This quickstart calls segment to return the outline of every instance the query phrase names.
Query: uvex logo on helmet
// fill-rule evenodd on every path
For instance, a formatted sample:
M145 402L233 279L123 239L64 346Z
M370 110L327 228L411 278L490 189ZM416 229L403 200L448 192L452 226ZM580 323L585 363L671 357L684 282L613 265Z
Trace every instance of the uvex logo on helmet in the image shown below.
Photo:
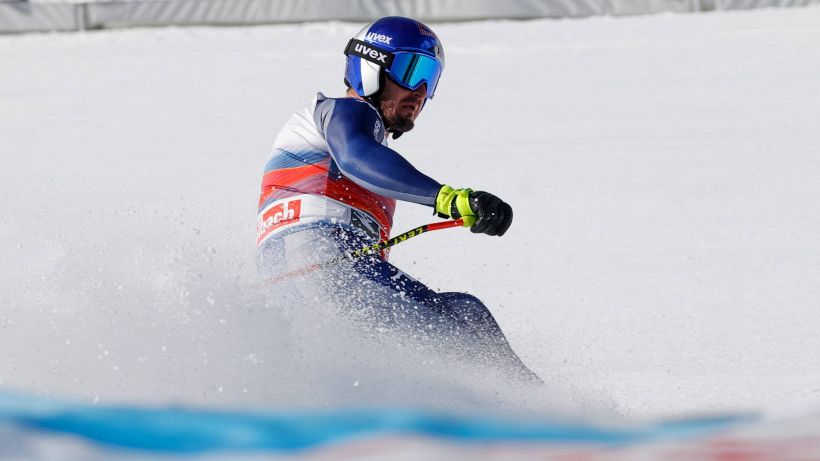
M392 53L376 46L356 39L351 39L345 51L346 54L350 55L354 55L383 67L389 67L392 63L394 57Z
M393 37L377 33L371 32L366 34L366 39L372 41L382 43L389 45Z
M362 44L355 44L355 51L363 54L368 56L372 59L378 62L386 65L388 54L379 51L375 49Z

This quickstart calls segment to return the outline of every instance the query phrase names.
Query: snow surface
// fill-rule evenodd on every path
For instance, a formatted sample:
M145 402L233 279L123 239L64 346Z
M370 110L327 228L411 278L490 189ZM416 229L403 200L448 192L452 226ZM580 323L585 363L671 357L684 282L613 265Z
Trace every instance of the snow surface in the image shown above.
M572 20L502 21L435 25L447 52L447 68L435 100L428 104L414 131L392 145L420 169L440 181L494 192L514 205L516 220L505 238L480 237L463 230L439 231L400 245L391 253L391 261L438 290L465 290L485 300L523 360L548 381L544 391L521 388L492 373L472 370L388 343L375 346L327 312L321 302L294 304L289 294L258 284L253 263L258 186L271 142L284 121L320 91L342 95L343 45L362 25L337 23L236 28L150 29L0 37L0 385L7 390L50 394L89 402L153 404L183 403L209 407L308 408L365 405L417 406L450 409L496 408L626 419L737 411L799 411L820 405L820 135L816 118L820 101L820 7L798 9ZM427 208L407 204L399 207L394 228L399 231L433 220Z

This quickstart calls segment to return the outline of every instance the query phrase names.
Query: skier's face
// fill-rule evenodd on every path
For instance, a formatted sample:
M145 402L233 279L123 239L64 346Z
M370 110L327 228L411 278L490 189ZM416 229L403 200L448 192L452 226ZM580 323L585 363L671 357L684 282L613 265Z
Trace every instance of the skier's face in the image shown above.
M409 131L413 128L415 120L423 108L424 102L427 96L427 87L424 83L415 90L409 90L395 83L389 78L385 78L385 86L381 96L381 111L388 127L395 128L403 132Z

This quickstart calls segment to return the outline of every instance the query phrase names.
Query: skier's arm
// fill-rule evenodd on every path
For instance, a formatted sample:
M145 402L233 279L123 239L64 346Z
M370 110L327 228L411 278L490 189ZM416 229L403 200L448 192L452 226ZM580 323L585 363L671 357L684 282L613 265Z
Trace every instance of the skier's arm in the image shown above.
M420 172L398 153L380 143L384 135L384 129L381 118L371 106L364 102L353 99L327 99L317 109L315 116L318 128L323 131L333 159L341 172L355 183L378 194L396 199L426 205L435 206L437 193L443 185Z
M398 153L379 143L385 134L381 119L376 111L367 103L353 99L327 99L316 109L315 118L317 125L324 133L333 158L342 173L356 183L369 190L392 198L432 206L439 216L456 219L463 218L465 227L470 227L472 232L499 236L504 235L511 224L513 215L511 207L494 195L482 191L475 192L470 189L454 189L447 185L441 184L418 171Z

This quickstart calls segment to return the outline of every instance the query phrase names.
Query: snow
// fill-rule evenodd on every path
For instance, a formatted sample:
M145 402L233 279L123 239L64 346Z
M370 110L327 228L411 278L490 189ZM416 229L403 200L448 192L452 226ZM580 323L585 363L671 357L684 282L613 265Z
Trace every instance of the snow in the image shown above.
M434 25L445 46L448 65L435 100L429 103L413 131L392 145L423 171L442 182L493 192L513 204L516 220L505 238L491 238L456 229L431 233L395 247L390 261L437 289L467 291L484 300L525 362L546 380L549 393L517 388L494 374L467 370L389 344L380 350L324 311L322 304L292 305L288 294L258 284L253 260L256 203L261 172L275 134L290 114L306 105L317 91L342 95L343 45L362 25L337 23L234 28L150 29L0 37L0 139L3 145L0 191L0 380L3 389L58 396L91 403L184 404L208 407L307 408L366 405L427 406L437 408L514 408L629 420L724 412L801 412L820 405L820 197L817 114L820 103L820 8L572 20L500 21ZM427 208L401 204L395 221L397 232L434 220Z

